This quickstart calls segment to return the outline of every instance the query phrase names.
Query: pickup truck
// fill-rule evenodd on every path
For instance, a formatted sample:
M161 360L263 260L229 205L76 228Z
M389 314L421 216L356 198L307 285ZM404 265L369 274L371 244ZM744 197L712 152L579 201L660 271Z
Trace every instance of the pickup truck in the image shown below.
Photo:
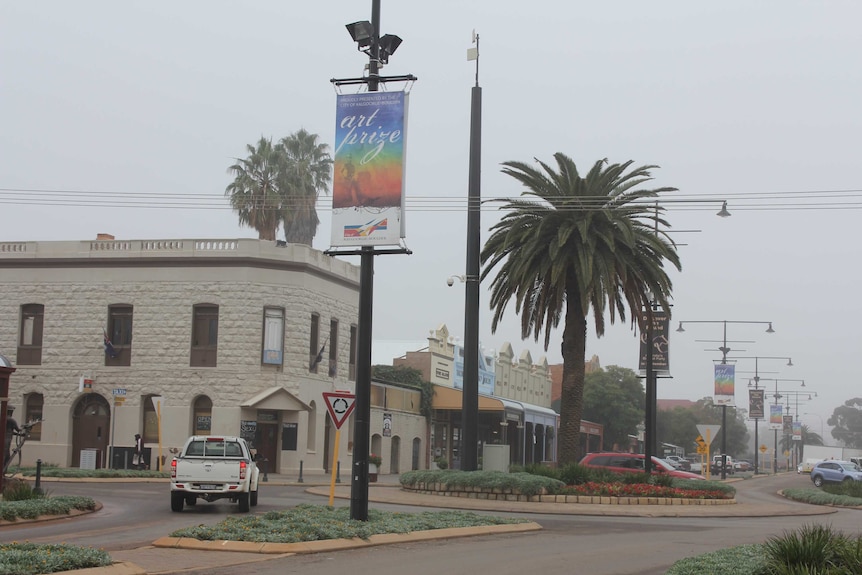
M192 436L187 440L180 454L171 461L171 509L175 512L182 512L184 504L191 506L195 505L198 498L211 502L221 499L228 499L239 504L239 512L247 512L258 503L258 488L259 472L247 442L243 438L230 436Z

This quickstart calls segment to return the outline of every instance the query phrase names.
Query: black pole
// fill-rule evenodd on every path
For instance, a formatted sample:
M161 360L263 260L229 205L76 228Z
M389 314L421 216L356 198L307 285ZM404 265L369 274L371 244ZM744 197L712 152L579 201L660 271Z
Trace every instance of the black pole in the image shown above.
M754 439L755 437L754 448L754 474L757 475L758 473L758 454L759 450L758 427L759 419L755 417L755 434Z
M721 479L723 480L726 479L727 455L726 447L727 429L726 416L727 406L722 404L722 439L721 443L722 457L721 461L722 461Z
M481 114L482 92L478 84L472 88L471 99L471 121L469 167L465 304L465 352L462 399L461 470L466 471L475 471L478 467L478 426L479 316L480 230L480 215L481 199L480 186L481 164Z
M646 335L647 343L646 366L646 406L644 466L645 473L652 473L652 458L655 454L656 444L655 438L656 428L656 412L655 414L657 392L656 389L656 376L654 368L653 347L653 317L651 309L647 316L647 331ZM650 302L650 309L652 305Z
M359 318L357 345L356 386L355 395L353 469L351 487L351 499L350 515L353 520L368 521L368 468L370 421L372 311L373 303L373 273L374 255L372 247L363 246L361 256Z

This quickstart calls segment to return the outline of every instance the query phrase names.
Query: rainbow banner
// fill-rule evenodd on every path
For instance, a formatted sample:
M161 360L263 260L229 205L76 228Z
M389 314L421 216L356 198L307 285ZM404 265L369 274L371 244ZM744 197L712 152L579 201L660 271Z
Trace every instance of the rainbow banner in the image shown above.
M735 394L735 366L727 364L716 364L714 367L714 384L715 382L714 401L715 405L724 405L733 406Z
M779 404L771 404L770 408L769 429L774 430L783 430L783 407Z
M405 92L368 92L359 94L339 95L337 99L336 132L334 150L334 161L331 246L344 246L398 245L404 236L403 212L405 188L404 183L406 118L407 114L407 96Z

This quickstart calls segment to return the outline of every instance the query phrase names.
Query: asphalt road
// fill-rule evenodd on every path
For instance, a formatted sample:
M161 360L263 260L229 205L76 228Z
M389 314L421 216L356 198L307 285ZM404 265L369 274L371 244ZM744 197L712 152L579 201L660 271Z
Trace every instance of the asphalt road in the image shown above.
M860 532L860 510L843 509L831 514L801 517L685 517L663 518L529 514L529 518L545 527L541 532L371 547L349 551L277 558L257 556L252 572L262 575L297 573L321 575L377 575L381 572L401 572L413 575L470 574L492 570L495 575L522 574L526 572L579 573L594 575L663 574L675 560L742 543L759 542L805 523L828 524L854 536ZM79 518L0 529L0 541L60 542L101 547L112 553L144 546L182 526L215 523L238 512L235 505L223 502L201 503L180 513L171 513L166 484L127 484L53 483L46 486L51 493L88 495L104 504L102 512ZM806 475L784 474L735 483L740 499L762 503L779 501L776 491L788 487L811 487ZM326 504L326 498L306 493L303 486L263 485L256 513L303 503ZM183 573L205 573L213 575L232 575L243 570L235 565L188 571ZM373 508L413 511L419 509L372 503ZM337 500L335 505L348 505L347 501Z

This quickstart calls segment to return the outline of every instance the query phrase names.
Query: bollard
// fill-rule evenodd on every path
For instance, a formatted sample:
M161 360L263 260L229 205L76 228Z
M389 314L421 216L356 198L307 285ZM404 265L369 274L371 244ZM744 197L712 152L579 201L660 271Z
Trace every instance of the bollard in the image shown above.
M262 481L264 482L268 482L268 459L264 457L263 462L264 466L263 464L264 475Z
M42 460L37 458L36 465L36 472L35 481L34 492L38 494L42 494L41 483L41 470Z
M340 474L340 461L337 462L336 477L336 483L341 483Z
M299 474L298 483L302 483L304 482L303 477L303 462L302 460L300 461Z

